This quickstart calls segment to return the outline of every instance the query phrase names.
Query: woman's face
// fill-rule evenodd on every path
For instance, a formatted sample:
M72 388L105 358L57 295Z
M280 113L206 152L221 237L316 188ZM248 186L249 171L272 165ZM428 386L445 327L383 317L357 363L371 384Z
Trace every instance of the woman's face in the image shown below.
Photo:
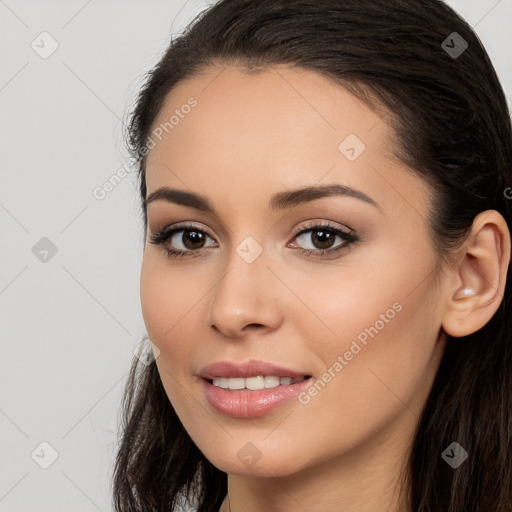
M168 96L153 127L146 177L148 199L160 188L181 192L154 195L147 205L148 230L141 275L142 310L149 337L160 351L156 361L167 395L189 435L209 460L223 471L239 474L286 476L318 464L358 460L375 453L403 453L411 439L445 346L440 333L443 283L436 282L436 258L427 222L430 205L428 185L390 157L395 144L390 127L373 111L340 86L311 71L274 67L253 75L232 67L214 67L179 84ZM152 237L169 228L177 230L162 244L150 243ZM196 195L208 203L212 211L197 200ZM291 384L285 377L305 379ZM182 251L177 258L167 250Z

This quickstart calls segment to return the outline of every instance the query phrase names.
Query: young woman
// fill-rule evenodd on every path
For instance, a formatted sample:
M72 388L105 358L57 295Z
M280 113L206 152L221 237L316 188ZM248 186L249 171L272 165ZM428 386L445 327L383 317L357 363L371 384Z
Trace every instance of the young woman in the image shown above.
M200 512L324 511L363 512L499 512L512 511L512 371L510 241L512 182L512 128L505 96L487 53L468 24L440 0L221 0L210 7L171 45L146 80L133 112L128 143L138 161L146 240L141 276L141 308L156 358L149 366L135 359L124 398L122 433L113 482L115 508L119 512L179 510L185 499Z

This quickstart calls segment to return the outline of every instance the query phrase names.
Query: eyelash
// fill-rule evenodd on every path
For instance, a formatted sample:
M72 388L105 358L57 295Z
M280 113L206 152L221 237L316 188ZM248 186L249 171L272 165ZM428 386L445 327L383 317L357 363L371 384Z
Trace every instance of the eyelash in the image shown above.
M359 241L360 240L353 230L347 231L342 230L327 222L323 223L317 223L303 228L293 235L292 240L306 233L311 232L326 230L332 234L341 238L345 242L332 249L305 249L299 248L295 249L308 256L312 256L316 258L321 258L327 255L332 255L337 253L346 247ZM169 258L176 259L187 257L193 257L188 253L200 253L202 249L185 251L169 248L165 244L172 236L181 231L192 231L207 235L213 239L208 233L191 224L186 223L170 228L166 228L155 234L150 236L150 243L157 245L162 245Z

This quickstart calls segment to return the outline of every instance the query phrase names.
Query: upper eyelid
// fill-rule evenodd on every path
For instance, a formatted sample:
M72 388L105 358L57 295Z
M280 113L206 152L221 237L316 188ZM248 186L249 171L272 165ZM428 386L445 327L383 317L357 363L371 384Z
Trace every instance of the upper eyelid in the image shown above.
M350 232L354 232L355 230L348 226L330 221L324 221L315 220L311 221L307 221L307 225L300 227L293 231L292 237L294 237L303 232L313 230L314 228L321 227L328 228L334 231L335 230L343 232L347 231Z
M192 223L188 224L189 223L179 224L176 225L168 226L157 232L158 233L170 233L174 234L181 231L189 231L195 229L204 233L210 237L210 238L215 239L210 233L208 229L200 226L196 226Z
M304 225L297 228L292 232L292 236L296 236L301 233L318 227L323 227L335 230L345 231L346 230L351 232L355 230L346 225L340 225L331 221L313 220L311 221L307 221L307 225ZM209 233L209 229L189 223L185 222L183 224L177 223L176 225L172 225L165 227L160 230L157 230L157 233L196 229L204 232L213 239L214 237Z

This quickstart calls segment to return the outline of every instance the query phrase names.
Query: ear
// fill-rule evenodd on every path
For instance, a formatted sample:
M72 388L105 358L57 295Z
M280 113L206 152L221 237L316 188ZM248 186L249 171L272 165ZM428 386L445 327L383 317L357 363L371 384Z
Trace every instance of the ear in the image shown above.
M466 336L475 332L484 326L492 317L499 307L503 298L507 273L509 267L511 246L510 233L506 221L500 213L494 210L487 210L476 216L469 234L462 247L456 263L452 269L452 284L447 288L448 293L446 307L443 313L442 326L445 332L454 337Z

